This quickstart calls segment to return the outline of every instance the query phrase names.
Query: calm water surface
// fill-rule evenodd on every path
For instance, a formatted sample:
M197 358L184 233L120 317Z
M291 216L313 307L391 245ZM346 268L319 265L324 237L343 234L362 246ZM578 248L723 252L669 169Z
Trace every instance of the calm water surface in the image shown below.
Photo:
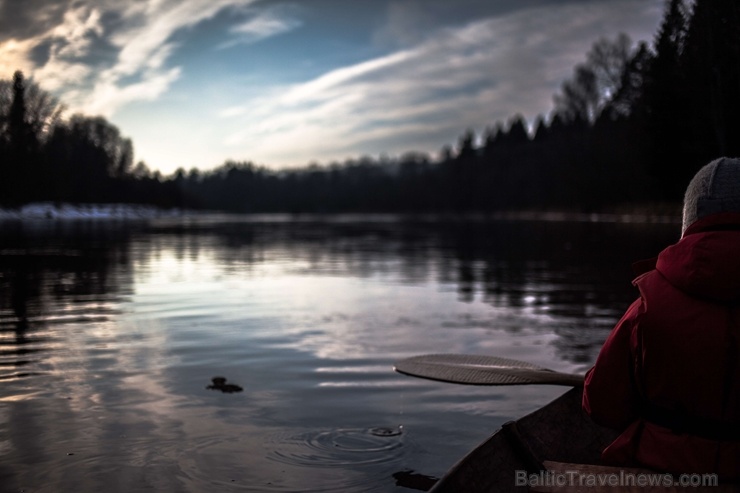
M309 218L211 216L136 223L45 221L0 224L0 490L4 492L121 491L399 492L425 488L471 448L505 422L537 408L566 390L561 387L468 387L416 379L393 373L393 360L422 353L445 352L489 354L525 360L560 371L583 372L591 365L605 336L636 294L630 285L632 261L651 256L678 238L679 225L572 222L507 222L407 220L395 216ZM240 393L225 393L206 388L217 375L244 388Z

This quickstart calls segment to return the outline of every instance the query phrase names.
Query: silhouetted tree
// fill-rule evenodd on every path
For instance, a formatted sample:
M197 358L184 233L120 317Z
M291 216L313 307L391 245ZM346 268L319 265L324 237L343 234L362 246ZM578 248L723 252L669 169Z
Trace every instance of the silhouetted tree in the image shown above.
M618 87L612 97L606 104L602 113L606 113L612 119L633 117L639 120L645 117L644 96L649 78L649 72L653 59L653 55L646 43L641 42L623 69Z
M3 199L6 203L15 204L20 202L27 198L36 198L38 191L32 184L32 176L39 171L39 139L28 117L26 89L27 84L21 71L16 71L13 76L10 106L7 112L5 139L5 156L3 169L0 178L4 182L3 191Z
M688 181L691 167L686 164L688 139L693 125L687 103L692 89L688 86L683 61L683 57L688 19L683 0L667 0L665 8L665 13L654 43L655 53L649 64L647 81L643 93L646 122L651 141L650 172L654 193L659 199L670 200L680 196Z
M126 186L115 180L127 178L133 159L133 147L130 139L122 137L119 130L102 117L89 117L78 114L72 116L68 122L56 125L46 147L47 160L52 163L49 167L56 183L54 199L77 202L102 202L125 201Z
M682 0L666 0L664 17L651 48L643 42L634 47L626 35L597 40L554 98L555 106L549 117L538 116L531 128L521 115L485 128L480 143L473 129L463 132L455 146L445 146L436 158L410 152L397 159L363 157L338 163L275 171L246 162L229 161L209 172L179 170L167 179L140 162L133 167L133 144L105 119L76 115L64 122L59 119L59 104L18 72L13 81L0 81L0 201L16 204L34 198L71 201L123 201L197 207L245 212L271 211L312 212L446 211L453 212L556 208L589 211L617 206L626 201L679 200L687 181L699 165L721 154L740 155L740 17L740 3L735 0L696 0L691 11Z
M470 210L475 207L478 200L478 192L476 182L476 177L478 174L478 154L475 144L475 135L473 131L468 129L459 139L455 155L456 156L445 164L450 186L449 194L451 199L451 205L455 210L466 211Z
M691 92L689 111L693 122L695 140L692 152L696 165L713 157L725 155L740 155L740 70L740 2L729 0L697 0L689 24L685 45L683 66Z
M11 149L15 152L25 155L36 150L38 144L38 140L31 125L27 120L26 87L24 77L21 71L15 71L13 78L12 93L13 95L8 117L8 136Z
M0 80L0 203L15 205L25 202L42 198L46 195L51 184L41 156L41 148L46 141L51 127L58 121L63 108L48 92L42 90L35 82L27 80L21 71L16 71L12 80Z
M625 68L633 57L630 38L622 33L613 41L602 38L595 43L587 55L587 62L575 66L573 78L564 82L561 88L561 92L555 95L555 111L567 120L579 119L593 123L599 116L602 111L619 92L623 82L623 76Z
M556 112L568 120L573 120L579 118L587 120L595 118L599 96L596 76L594 72L584 65L579 65L574 70L574 74L572 79L564 82L561 88L561 93L555 95Z

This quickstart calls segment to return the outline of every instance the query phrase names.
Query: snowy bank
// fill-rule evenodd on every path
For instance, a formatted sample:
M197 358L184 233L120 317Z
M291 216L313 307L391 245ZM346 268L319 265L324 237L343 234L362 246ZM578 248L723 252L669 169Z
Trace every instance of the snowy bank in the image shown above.
M103 219L132 220L151 219L165 217L178 217L183 215L183 211L178 209L165 210L143 205L121 204L82 204L78 205L45 203L32 203L17 209L0 209L0 220L14 220L63 219L67 220L84 219Z

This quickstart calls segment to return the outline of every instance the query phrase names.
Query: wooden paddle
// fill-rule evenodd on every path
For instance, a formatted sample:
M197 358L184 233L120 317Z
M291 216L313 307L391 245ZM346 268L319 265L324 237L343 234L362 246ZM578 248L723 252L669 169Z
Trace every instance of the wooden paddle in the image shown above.
M411 357L397 361L394 365L394 370L400 373L417 377L446 382L473 385L509 385L542 384L573 386L583 386L584 376L580 375L557 372L525 362L493 356L454 354L430 354Z

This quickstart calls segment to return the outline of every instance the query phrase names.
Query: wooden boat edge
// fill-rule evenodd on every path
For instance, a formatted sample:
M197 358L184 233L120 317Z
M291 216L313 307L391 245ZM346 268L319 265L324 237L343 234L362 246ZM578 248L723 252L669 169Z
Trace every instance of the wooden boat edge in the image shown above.
M598 463L602 449L615 438L617 433L595 424L581 409L582 387L575 387L537 410L503 426L461 459L430 489L430 493L479 492L516 492L527 491L526 487L517 485L516 476L518 470L529 474L544 470L543 460L578 463ZM552 426L556 418L558 426Z

